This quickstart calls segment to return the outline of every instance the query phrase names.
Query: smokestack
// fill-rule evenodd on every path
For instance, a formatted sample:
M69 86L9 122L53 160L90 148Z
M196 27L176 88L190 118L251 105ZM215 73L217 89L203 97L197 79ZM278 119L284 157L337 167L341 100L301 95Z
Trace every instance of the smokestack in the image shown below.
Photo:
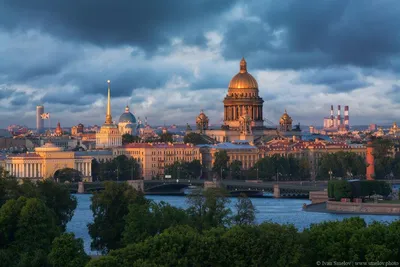
M349 126L349 106L345 106L344 111L344 122L345 126Z
M334 118L334 112L333 105L331 105L331 112L330 110L331 120L335 119Z
M337 125L340 126L341 124L341 116L340 111L341 107L339 104L338 106L337 121Z

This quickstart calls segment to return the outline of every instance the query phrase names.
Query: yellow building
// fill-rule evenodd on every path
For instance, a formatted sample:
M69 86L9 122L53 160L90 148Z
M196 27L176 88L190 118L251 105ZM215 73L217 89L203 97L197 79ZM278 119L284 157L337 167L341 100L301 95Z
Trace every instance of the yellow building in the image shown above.
M64 168L72 168L81 172L85 181L91 181L91 164L93 156L79 156L74 153L76 152L68 151L63 151L63 149L51 143L46 143L44 146L35 148L35 152L29 152L25 154L8 155L4 161L5 169L12 175L18 178L26 178L34 180L53 178L57 171Z
M165 175L164 171L166 166L171 165L177 161L186 162L190 162L194 160L201 160L201 156L199 147L187 144L161 143L132 143L127 145L113 149L113 156L115 157L120 155L124 155L128 157L132 157L136 159L140 165L142 177L147 180L157 176L161 177Z
M96 148L99 149L104 149L121 146L122 144L122 137L121 133L120 133L117 125L113 123L111 113L111 107L110 84L110 80L108 80L108 95L107 106L106 119L99 132L96 133Z

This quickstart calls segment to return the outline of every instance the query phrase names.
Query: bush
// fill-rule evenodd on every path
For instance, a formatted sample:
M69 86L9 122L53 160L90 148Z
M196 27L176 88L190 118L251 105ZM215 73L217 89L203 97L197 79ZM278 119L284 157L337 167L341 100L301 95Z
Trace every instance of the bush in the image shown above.
M335 181L329 181L328 186L328 196L329 198L333 198L337 201L338 201L342 198L351 198L352 196L352 188L349 182L344 180L339 180Z

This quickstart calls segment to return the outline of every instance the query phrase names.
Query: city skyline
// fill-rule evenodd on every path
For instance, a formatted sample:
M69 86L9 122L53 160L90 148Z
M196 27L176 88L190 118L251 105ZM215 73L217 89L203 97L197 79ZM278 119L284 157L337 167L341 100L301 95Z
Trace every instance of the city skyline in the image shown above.
M282 6L277 2L252 1L246 5L232 1L220 1L203 4L191 3L157 3L158 9L149 12L152 2L140 3L122 2L118 5L94 1L89 10L78 1L66 4L42 1L34 6L16 0L6 3L1 13L0 39L3 47L0 51L2 57L0 81L0 129L14 123L35 127L36 105L45 105L45 111L51 113L53 127L59 120L62 125L71 126L80 123L100 126L104 121L108 78L112 81L112 116L116 121L128 103L136 117L147 118L152 125L194 123L200 110L204 110L212 124L219 124L223 116L223 101L230 80L238 71L238 63L244 55L248 63L248 71L258 80L260 95L265 101L263 112L265 118L277 124L285 108L295 123L322 125L323 118L329 116L329 105L343 104L351 107L351 125L388 124L396 120L400 105L398 73L400 67L398 31L398 7L394 1L378 2L366 1L361 4L348 1L301 3L293 0ZM24 12L25 16L13 17L17 12ZM209 17L204 24L204 13Z

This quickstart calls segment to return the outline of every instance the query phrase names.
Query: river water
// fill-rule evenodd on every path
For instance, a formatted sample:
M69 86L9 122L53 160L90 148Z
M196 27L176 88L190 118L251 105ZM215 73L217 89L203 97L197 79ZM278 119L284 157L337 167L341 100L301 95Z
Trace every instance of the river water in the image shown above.
M302 205L305 203L309 205L310 201L303 199L285 199L263 198L251 198L253 204L257 210L256 219L257 223L261 223L267 221L275 222L281 224L294 224L300 231L308 227L312 224L332 220L342 220L342 219L351 217L354 215L337 214L310 212L306 212L302 210ZM78 237L84 240L85 251L89 254L98 254L90 250L90 245L91 239L88 233L87 226L93 219L92 213L90 209L91 199L91 194L77 194L78 205L73 217L67 226L67 231L72 232ZM152 195L146 197L157 202L164 201L174 206L183 208L187 207L185 196L156 196ZM364 218L368 223L374 221L391 222L400 219L399 216L365 215L358 216ZM232 197L229 205L232 210L237 199Z

